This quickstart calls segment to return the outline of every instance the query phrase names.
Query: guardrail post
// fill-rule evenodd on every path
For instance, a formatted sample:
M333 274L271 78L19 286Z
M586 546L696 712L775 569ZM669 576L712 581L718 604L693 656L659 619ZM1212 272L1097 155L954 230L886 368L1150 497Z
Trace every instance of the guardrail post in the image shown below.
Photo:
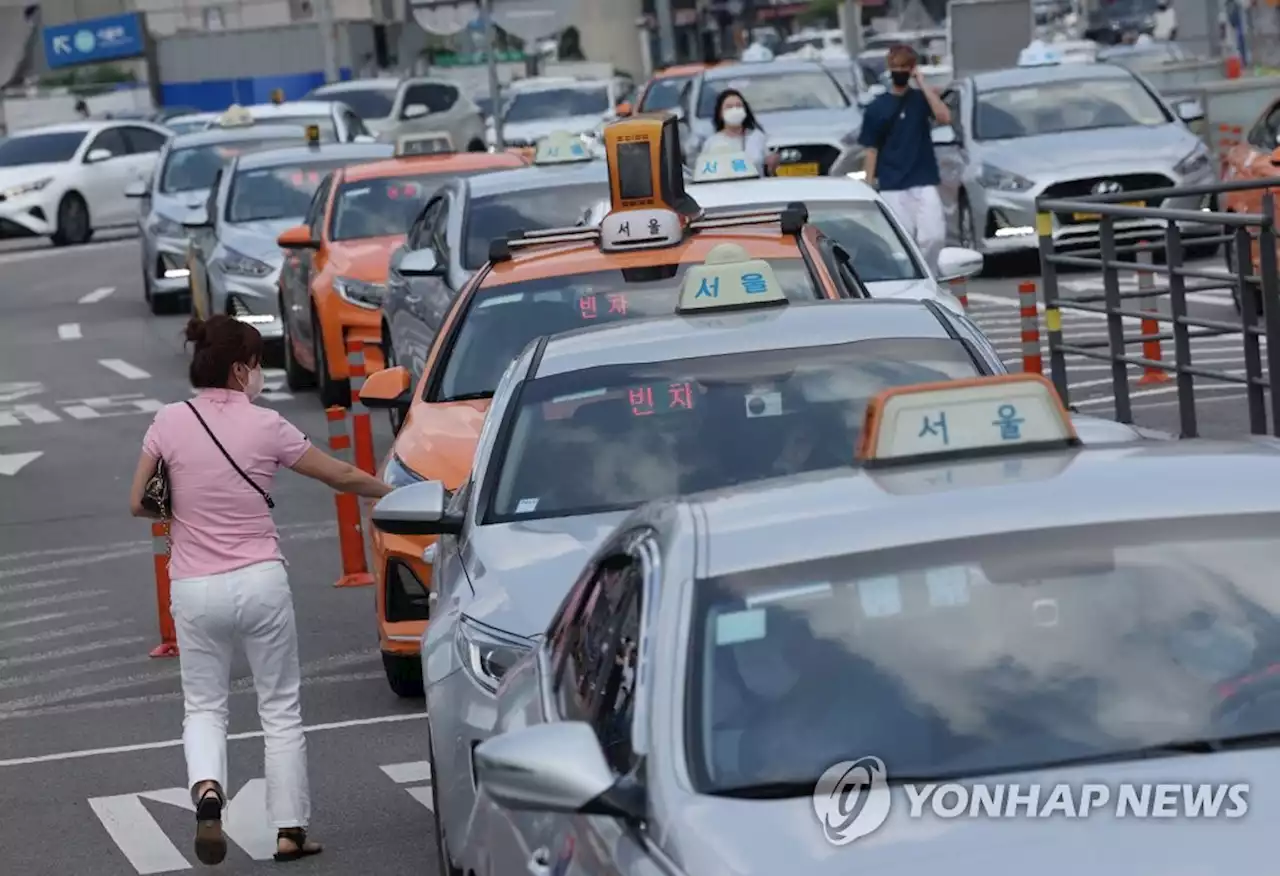
M1267 430L1265 395L1261 382L1262 374L1260 343L1259 335L1253 330L1258 323L1259 300L1260 290L1252 281L1253 267L1252 240L1247 228L1241 227L1236 230L1234 238L1237 294L1241 306L1240 311L1247 400L1249 412L1250 430L1252 434L1265 434Z
M1146 240L1140 244L1144 248L1137 253L1137 284L1139 291L1145 293L1141 299L1141 307L1144 312L1157 313L1159 309L1154 290L1155 284L1155 275L1150 269L1153 262L1153 257ZM1143 318L1140 324L1140 330L1143 337L1143 358L1153 362L1162 362L1162 345L1157 336L1161 333L1159 320ZM1163 369L1147 364L1139 381L1140 385L1170 382L1171 376Z
M1278 289L1275 220L1275 203L1273 194L1269 191L1263 196L1262 209L1265 221L1258 238L1260 287L1266 331L1268 368L1268 383L1272 420L1272 434L1280 437L1280 296L1280 289Z
M334 587L354 587L374 584L373 577L368 571L360 510L357 497L350 493L335 493L339 543L343 575L335 582ZM329 447L335 457L348 463L352 462L352 442L346 426L347 410L339 405L325 409L329 428Z
M1121 357L1126 355L1123 320L1118 271L1115 264L1117 256L1113 216L1103 214L1100 223L1100 256L1103 263L1104 294L1112 377L1115 417L1118 422L1132 423L1132 413L1128 382L1128 367Z
M1041 285L1045 308L1044 320L1048 335L1050 373L1052 381L1064 406L1069 406L1069 391L1066 370L1065 356L1061 349L1062 337L1061 314L1058 304L1059 297L1058 292L1057 267L1051 259L1055 251L1052 233L1052 213L1038 212L1036 218L1041 274Z
M1021 326L1021 344L1024 373L1034 373L1039 374L1043 373L1042 354L1039 331L1039 318L1036 283L1031 282L1019 283L1019 295Z
M968 311L969 305L967 294L967 278L959 277L949 281L951 294L958 300L965 311Z
M1173 321L1174 348L1180 423L1180 438L1194 438L1198 436L1198 426L1195 408L1194 383L1193 375L1187 370L1192 364L1192 359L1189 328L1186 323L1187 307L1185 292L1185 277L1176 271L1183 266L1183 249L1180 231L1177 222L1167 222L1165 237L1166 264L1169 269L1170 310Z

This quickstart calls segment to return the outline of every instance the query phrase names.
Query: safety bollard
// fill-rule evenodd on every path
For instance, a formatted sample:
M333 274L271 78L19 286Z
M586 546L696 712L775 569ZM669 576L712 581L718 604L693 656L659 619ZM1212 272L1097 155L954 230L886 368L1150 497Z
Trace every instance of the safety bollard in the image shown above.
M1157 313L1158 309L1154 292L1155 280L1154 273L1149 269L1153 262L1152 252L1144 248L1149 245L1144 241L1142 250L1137 254L1137 282L1138 290L1144 293L1141 299L1141 308L1144 313ZM1145 318L1140 320L1140 330L1143 337L1143 358L1155 362L1162 362L1162 343L1155 337L1161 331L1158 320ZM1172 378L1167 372L1160 368L1147 365L1139 382L1140 386L1168 382Z
M966 312L969 308L969 304L967 294L967 279L963 277L953 279L949 282L951 293L955 296Z
M153 547L153 558L159 629L161 643L148 653L151 658L175 657L179 655L175 628L170 608L171 590L169 572L169 523L164 521L152 522L151 528Z
M1037 303L1037 288L1035 282L1026 282L1019 285L1023 371L1027 373L1043 374L1043 369L1039 327L1039 315Z
M376 468L375 452L370 414L359 398L359 392L365 383L367 372L363 341L347 341L347 356L352 406L352 424L355 465L369 474L375 474Z
M361 515L357 497L349 493L336 493L335 497L339 542L343 575L335 582L334 587L355 587L372 585L374 581L367 568ZM352 442L346 426L346 408L336 406L326 409L329 432L329 447L335 458L351 463Z

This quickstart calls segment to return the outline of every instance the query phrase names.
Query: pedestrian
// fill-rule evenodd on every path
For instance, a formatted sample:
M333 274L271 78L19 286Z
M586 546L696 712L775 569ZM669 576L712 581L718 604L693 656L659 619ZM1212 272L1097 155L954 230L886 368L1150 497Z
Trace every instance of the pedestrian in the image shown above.
M1176 12L1172 7L1170 0L1159 0L1156 11L1153 17L1153 38L1160 41L1174 41L1177 36L1178 25Z
M768 151L767 138L742 94L735 89L728 88L718 95L713 116L715 131L701 146L703 152L743 151L752 163L763 172L772 173L779 163L779 155Z
M274 105L282 105L285 101L285 95L283 89L279 88L272 89L270 96L270 102Z
M74 106L75 111L82 119L86 119L90 117L90 111L86 101L83 99L77 99Z
M886 58L891 80L891 88L877 97L865 110L859 141L866 151L864 168L866 180L881 193L885 201L920 247L931 269L936 271L938 256L945 242L946 231L944 214L939 192L940 172L932 141L932 124L950 125L952 121L948 107L925 81L920 71L916 51L909 46L900 44L892 48Z
M159 517L157 493L169 496L171 609L176 629L185 712L183 738L189 785L196 808L195 856L204 864L219 864L227 854L222 822L227 780L226 732L231 663L237 640L242 643L252 672L264 736L267 811L278 832L276 860L288 861L319 853L323 847L307 839L310 807L305 740L299 703L300 671L294 609L268 491L277 470L285 466L338 490L376 499L392 489L380 480L323 453L276 411L253 403L263 388L263 340L256 327L218 314L206 321L191 319L185 335L194 348L189 377L198 394L192 401L168 404L158 412L145 436L130 495L133 516Z

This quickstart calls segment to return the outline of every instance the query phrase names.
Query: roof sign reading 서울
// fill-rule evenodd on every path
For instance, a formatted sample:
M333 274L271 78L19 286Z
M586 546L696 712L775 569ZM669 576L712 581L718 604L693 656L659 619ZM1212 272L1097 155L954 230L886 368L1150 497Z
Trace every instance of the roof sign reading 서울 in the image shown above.
M612 212L604 216L600 223L601 248L607 252L668 246L679 243L683 239L684 227L678 214L669 210L654 208Z
M128 13L42 28L42 40L47 63L51 69L143 56L146 52L146 35L142 14Z
M402 136L397 140L394 155L400 157L450 154L454 152L453 144L451 135L446 132L428 132L420 134L410 134Z
M593 160L592 152L581 138L565 132L555 132L539 140L536 146L533 162L536 165L548 165L585 162Z
M689 268L683 283L678 313L734 309L787 303L787 297L768 261L752 259L746 249L737 244L724 243L716 246L708 254L703 264Z
M700 154L695 160L693 179L693 183L704 183L756 178L760 176L759 171L744 152L729 152L723 153L713 152Z

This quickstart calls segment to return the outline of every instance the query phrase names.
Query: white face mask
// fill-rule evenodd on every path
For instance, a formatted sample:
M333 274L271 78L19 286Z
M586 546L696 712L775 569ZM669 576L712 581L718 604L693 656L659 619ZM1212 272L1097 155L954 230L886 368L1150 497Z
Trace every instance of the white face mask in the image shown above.
M249 374L247 381L244 383L243 390L248 399L251 401L255 400L262 392L264 388L264 377L261 366L256 366Z
M735 127L741 126L746 118L746 112L745 108L739 106L729 107L724 109L722 114L723 120L727 125Z

